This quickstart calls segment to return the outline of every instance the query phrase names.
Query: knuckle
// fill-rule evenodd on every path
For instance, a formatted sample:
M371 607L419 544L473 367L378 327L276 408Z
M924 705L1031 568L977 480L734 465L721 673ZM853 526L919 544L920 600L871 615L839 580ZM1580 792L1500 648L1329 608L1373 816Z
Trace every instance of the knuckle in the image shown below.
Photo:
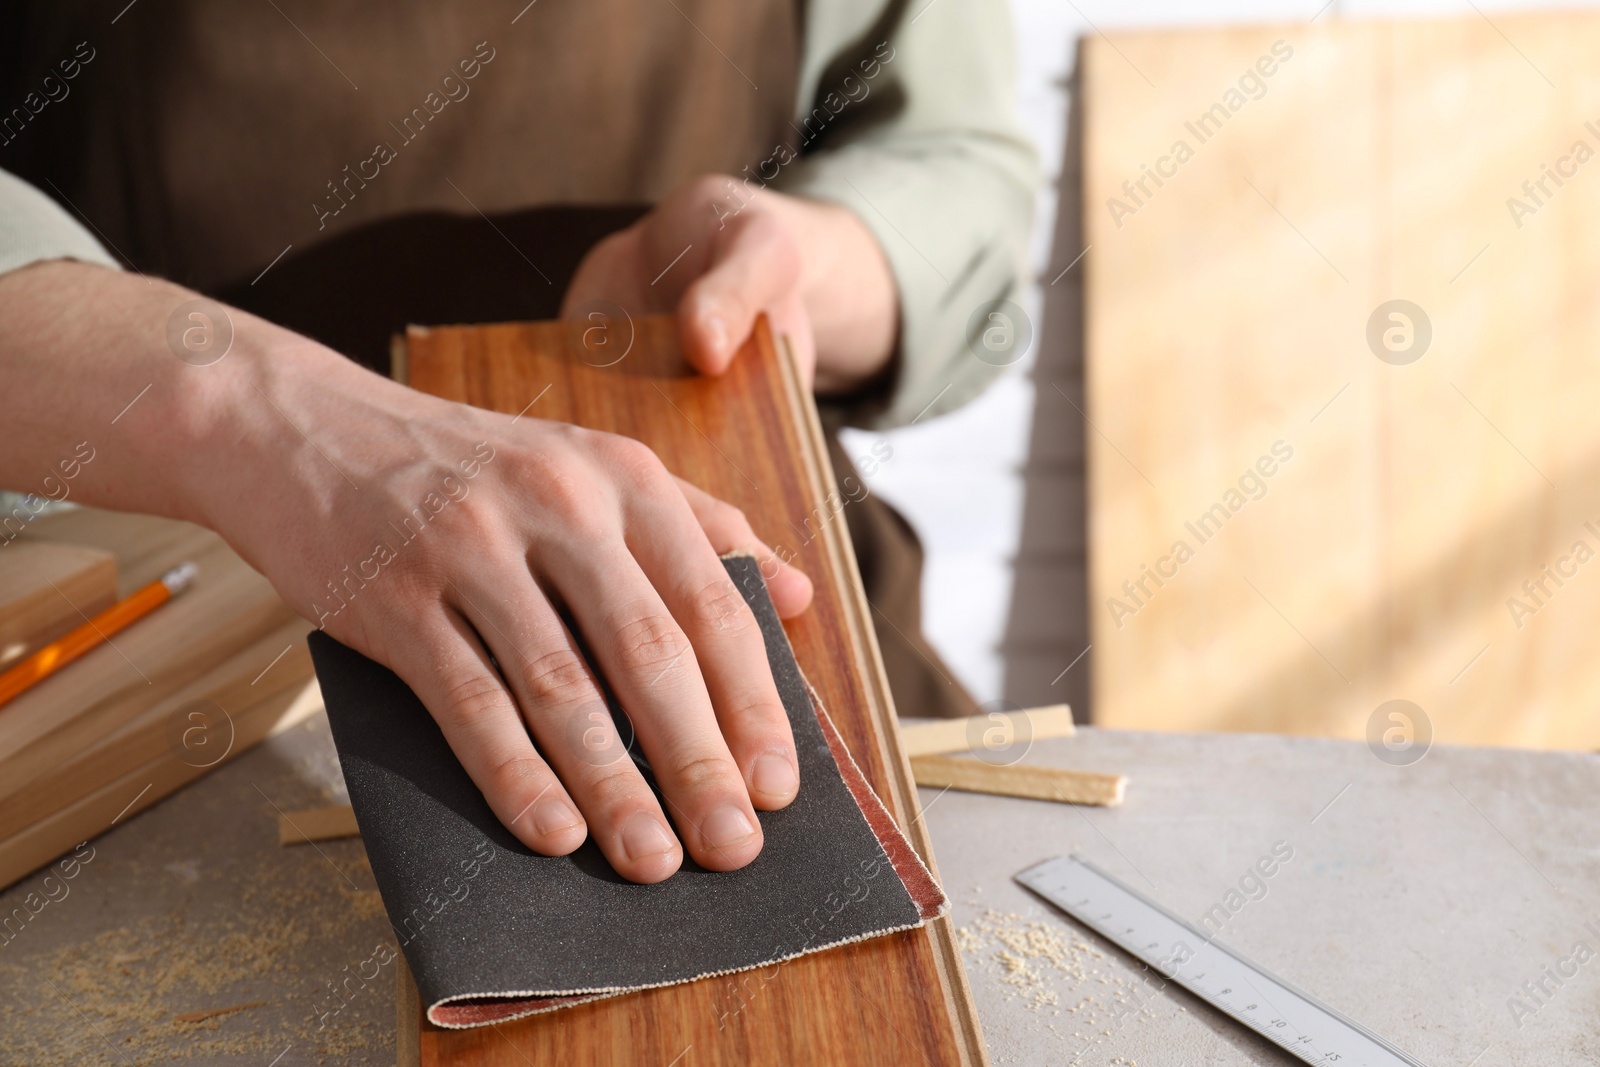
M549 775L544 761L533 755L511 755L500 759L492 764L488 775L491 788L502 793L541 785Z
M752 212L748 223L747 240L759 245L763 259L775 277L785 279L790 284L797 282L804 266L804 258L798 238L785 223L771 213L763 212Z
M777 216L769 212L758 212L753 214L750 224L752 231L762 239L766 246L764 251L786 261L785 265L797 266L801 256L800 245L794 232Z
M683 787L692 791L714 788L744 788L737 766L730 757L719 755L702 755L678 759L671 763L672 779Z
M713 204L727 196L728 188L732 181L727 175L708 173L693 178L686 186L684 192L684 199L697 206L704 203Z
M697 522L715 550L720 554L742 549L754 550L761 547L761 541L755 534L744 512L737 507L707 495L702 499L691 499L690 503Z
M717 501L711 511L712 519L719 529L734 537L743 537L752 535L753 531L743 510L735 506L722 501Z
M574 456L541 450L530 455L520 469L521 479L544 510L567 516L585 515L593 510L593 490L585 486L586 480Z
M652 485L664 482L668 476L665 466L653 450L637 440L621 436L612 436L606 443L605 448L610 462L627 481L636 485Z
M402 613L412 614L421 606L439 601L447 579L447 569L445 561L435 555L431 542L417 546L421 551L410 552L402 550L382 573L385 583L392 583L393 596Z
M549 704L570 702L592 696L594 687L584 662L572 649L560 648L533 656L525 661L519 673L526 692L536 701Z
M480 496L465 500L449 514L448 520L459 532L464 534L474 543L493 543L501 538L504 525L504 512Z
M447 726L470 727L480 723L483 717L507 706L507 697L500 685L492 678L485 674L469 673L446 681L444 693L444 707L439 716Z
M616 641L619 652L626 663L636 668L648 668L666 665L688 658L692 655L687 637L669 616L655 612L649 612L622 624L616 628Z
M700 628L728 636L741 636L750 632L755 627L755 618L731 580L723 577L711 581L690 592L686 598L691 617Z
M788 727L787 713L781 702L773 697L759 695L748 698L721 712L730 726L739 729L747 743L755 736L753 731L763 731L770 740L792 746L792 734Z
M586 783L586 788L603 809L612 809L636 799L642 794L649 795L642 778L633 767L631 761L626 761L602 772Z

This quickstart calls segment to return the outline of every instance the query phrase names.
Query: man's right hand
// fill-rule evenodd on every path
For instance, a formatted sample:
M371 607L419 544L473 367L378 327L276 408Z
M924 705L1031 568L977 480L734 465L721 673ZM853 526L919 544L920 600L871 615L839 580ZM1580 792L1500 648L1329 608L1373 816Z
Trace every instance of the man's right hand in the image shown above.
M738 511L670 475L649 448L628 439L533 418L497 414L419 394L373 374L311 341L231 308L232 348L216 363L195 366L168 349L168 319L193 294L176 286L70 262L53 262L0 275L0 400L13 443L0 460L0 485L23 492L80 441L90 440L97 454L72 485L82 503L186 518L214 528L298 610L340 640L392 669L415 690L499 818L529 848L551 856L572 851L590 833L617 871L634 882L658 882L679 869L684 849L704 868L729 871L751 862L763 844L754 811L782 808L797 794L799 765L754 618L716 557L738 549L757 554L780 616L803 612L812 594L807 578L774 558ZM558 609L570 616L629 718L667 800L664 812L617 739L601 693Z

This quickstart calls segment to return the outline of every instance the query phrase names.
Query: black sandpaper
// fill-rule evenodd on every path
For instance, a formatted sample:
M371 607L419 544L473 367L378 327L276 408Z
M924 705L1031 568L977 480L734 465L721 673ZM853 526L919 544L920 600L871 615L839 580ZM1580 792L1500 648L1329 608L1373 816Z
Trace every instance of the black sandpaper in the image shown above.
M723 562L759 621L775 681L795 739L802 783L797 798L784 810L758 813L766 841L757 859L737 872L708 872L687 858L679 872L658 885L633 885L616 874L591 840L566 857L542 857L523 846L502 826L458 762L423 704L393 672L317 631L310 644L348 789L385 908L432 1021L449 1027L483 1024L607 995L756 967L833 945L919 925L945 908L944 899L855 768L830 724L825 729L752 557L729 556Z

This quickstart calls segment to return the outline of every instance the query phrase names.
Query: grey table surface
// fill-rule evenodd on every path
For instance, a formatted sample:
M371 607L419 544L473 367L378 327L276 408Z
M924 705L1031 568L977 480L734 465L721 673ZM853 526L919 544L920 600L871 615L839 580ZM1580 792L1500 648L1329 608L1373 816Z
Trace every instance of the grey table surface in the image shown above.
M1026 762L1128 774L1130 783L1121 808L1099 809L919 790L992 1058L996 1064L1177 1065L1292 1064L1300 1062L1157 975L1015 884L1010 876L1047 858L1076 852L1196 926L1279 843L1294 854L1271 878L1246 883L1216 940L1382 1035L1431 1067L1600 1064L1600 958L1573 960L1577 943L1600 952L1600 755L1437 747L1409 767L1384 764L1363 743L1260 735L1191 735L1083 729L1075 738L1035 742ZM1576 976L1546 983L1537 1000L1523 988L1563 962ZM1513 1012L1508 1002L1518 995L1529 1010Z
M1076 738L1035 742L1026 762L1126 773L1132 781L1122 808L1095 809L931 790L920 792L988 1044L995 1064L1188 1065L1297 1063L1179 989L1157 987L1138 963L1015 885L1010 876L1041 860L1075 851L1195 923L1280 841L1294 856L1230 915L1218 939L1342 1010L1435 1067L1600 1064L1600 955L1535 1000L1522 987L1571 957L1579 941L1599 951L1600 865L1600 756L1437 747L1412 767L1386 766L1360 743L1245 735L1183 735L1084 730ZM378 945L392 943L359 840L281 848L276 813L345 799L325 720L320 716L252 751L96 840L70 880L41 871L0 895L0 916L28 913L0 938L0 1064L58 1064L392 1064L394 969L371 962ZM198 1022L175 1021L178 1014L243 1004L254 1006ZM1518 995L1532 1009L1514 1016L1507 1002Z

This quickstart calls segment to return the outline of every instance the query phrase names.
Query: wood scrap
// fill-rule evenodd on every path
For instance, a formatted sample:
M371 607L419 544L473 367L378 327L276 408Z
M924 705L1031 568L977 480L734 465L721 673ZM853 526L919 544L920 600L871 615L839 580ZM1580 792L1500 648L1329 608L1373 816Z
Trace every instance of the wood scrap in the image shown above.
M4 554L50 552L63 547L115 558L116 586L112 596L125 596L183 561L197 562L200 575L187 593L9 702L0 715L0 886L6 885L68 849L158 800L267 735L282 720L321 707L314 685L306 702L299 698L312 673L303 637L309 628L218 535L195 525L157 517L80 508L43 515L4 549Z
M59 732L76 736L78 750L120 728L152 706L253 641L296 618L265 578L251 569L217 535L195 526L163 519L86 510L43 517L34 524L27 536L87 536L86 519L99 519L93 531L112 538L121 533L137 567L120 566L124 594L130 575L158 561L171 567L191 558L200 566L199 577L185 594L59 673L48 678L7 704L0 718L0 751L9 758ZM0 796L12 792L16 786L13 770L0 777ZM77 526L57 528L56 520L77 519Z
M911 765L918 787L949 788L963 791L1095 806L1116 806L1122 804L1127 780L1121 775L1026 765L993 765L974 758L943 755L925 755L912 758Z
M284 690L232 715L235 739L225 758L212 766L198 767L186 764L168 752L128 771L88 795L0 842L0 886L9 885L48 863L78 843L94 837L123 822L269 736L291 728L323 710L320 690L313 681Z
M12 665L30 653L81 624L84 619L112 605L117 599L117 563L113 553L91 547L71 544L16 541L0 552L0 670Z
M169 755L198 768L210 765L230 741L228 720L237 712L290 688L302 688L312 673L304 637L311 624L296 618L203 673L120 728L103 734L83 729L61 729L0 760L0 841L87 795L128 768ZM262 669L276 656L282 656L269 672Z
M279 814L279 842L281 846L287 846L359 836L360 831L351 805L343 804Z
M1002 748L1034 740L1073 736L1076 731L1070 707L1066 703L1007 712L995 712L963 718L902 723L899 728L901 746L908 758L923 755Z
M267 1005L269 1001L258 1001L218 1008L201 1010L177 1014L172 1017L175 1023L194 1023L217 1017Z

